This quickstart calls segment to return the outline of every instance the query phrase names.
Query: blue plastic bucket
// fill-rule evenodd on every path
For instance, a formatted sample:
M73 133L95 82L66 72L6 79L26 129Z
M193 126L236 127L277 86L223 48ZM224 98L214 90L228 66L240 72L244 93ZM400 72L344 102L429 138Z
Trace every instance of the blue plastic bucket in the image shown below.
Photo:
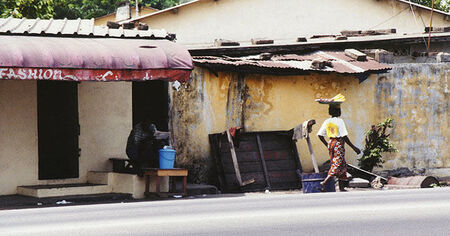
M320 192L321 187L320 182L322 182L327 176L327 172L322 172L320 173L302 173L302 188L304 193L315 193ZM325 187L325 192L335 192L335 182L334 178L331 178L328 182Z
M174 168L174 164L176 151L172 149L160 149L159 152L159 163L160 169L172 169Z

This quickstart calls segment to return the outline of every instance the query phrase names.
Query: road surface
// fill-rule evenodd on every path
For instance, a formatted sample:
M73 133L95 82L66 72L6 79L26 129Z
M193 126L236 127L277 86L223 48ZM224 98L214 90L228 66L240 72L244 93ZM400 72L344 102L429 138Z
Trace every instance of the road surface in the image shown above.
M81 235L85 236L90 235L409 235L450 235L450 188L437 188L433 189L374 191L304 194L298 192L290 193L255 193L244 195L196 199L186 199L170 201L158 201L42 208L0 211L0 235Z

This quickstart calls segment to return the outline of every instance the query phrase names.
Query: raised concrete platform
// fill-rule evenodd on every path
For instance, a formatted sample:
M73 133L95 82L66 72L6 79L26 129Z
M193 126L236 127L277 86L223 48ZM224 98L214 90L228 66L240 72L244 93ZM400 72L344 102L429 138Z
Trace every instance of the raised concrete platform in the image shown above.
M88 173L88 183L95 184L106 184L112 188L110 192L117 193L127 193L131 194L134 199L144 198L145 186L145 178L137 176L136 174L118 173L113 172L97 171L92 171ZM169 188L169 177L162 177L160 184L160 192L168 192ZM156 180L151 178L150 183L150 191L155 193L156 187Z
M93 171L88 172L87 183L67 184L21 186L17 187L17 194L27 196L38 198L55 197L79 195L87 195L100 194L117 193L130 194L135 199L139 199L144 198L145 186L145 179L134 174L118 173L107 171ZM205 195L212 195L220 193L215 186L210 185L192 184L187 184L187 196ZM161 177L160 191L164 193L169 191L169 177ZM156 192L156 182L155 178L150 178L150 192ZM176 187L179 189L181 185Z
M66 184L44 185L20 186L16 189L18 194L28 196L40 198L49 197L66 196L73 195L96 194L111 193L112 188L109 185L101 184L79 183L81 184Z

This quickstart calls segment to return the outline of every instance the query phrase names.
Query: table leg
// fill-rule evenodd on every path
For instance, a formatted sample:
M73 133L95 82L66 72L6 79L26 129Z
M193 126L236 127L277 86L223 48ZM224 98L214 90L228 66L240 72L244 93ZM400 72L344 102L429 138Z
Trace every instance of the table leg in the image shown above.
M160 192L160 176L157 176L156 183L156 193L159 194Z
M144 176L146 177L145 184L145 191L144 195L147 196L149 195L149 190L150 180L150 176L148 175Z
M188 194L186 192L187 180L187 176L184 176L183 179L183 195L184 195Z
M169 189L169 192L177 192L176 189L177 189L176 186L177 177L173 176L175 177L172 177L172 190Z

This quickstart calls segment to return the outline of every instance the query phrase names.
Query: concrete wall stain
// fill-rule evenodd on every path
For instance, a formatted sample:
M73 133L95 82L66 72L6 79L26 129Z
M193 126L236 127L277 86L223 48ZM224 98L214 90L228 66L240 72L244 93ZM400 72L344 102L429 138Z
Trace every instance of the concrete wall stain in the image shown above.
M448 127L448 93L447 89L448 85L447 78L450 68L450 64L425 64L405 64L397 65L392 71L377 78L377 89L376 93L377 113L377 119L380 120L386 117L390 117L394 118L394 128L392 134L392 140L397 146L399 153L391 155L386 155L387 160L386 168L394 168L405 166L411 168L450 168L450 162L449 148L447 143L449 134Z
M230 92L230 86L233 79L237 80L237 76L231 73L223 72L219 72L217 76L206 69L195 68L191 75L190 81L184 85L177 91L172 88L170 90L171 106L170 115L170 123L173 140L173 145L177 151L176 165L180 167L184 167L189 169L189 181L198 183L203 182L215 182L215 176L213 167L214 163L211 157L208 134L221 132L225 131L228 126L228 98L230 93L234 94L234 98L241 99L241 93L234 92ZM237 108L235 114L242 112ZM236 102L233 104L238 104L241 102Z
M247 99L247 94L248 88L245 82L245 76L242 74L234 74L231 78L228 88L227 99L226 113L227 127L245 127L244 107Z

